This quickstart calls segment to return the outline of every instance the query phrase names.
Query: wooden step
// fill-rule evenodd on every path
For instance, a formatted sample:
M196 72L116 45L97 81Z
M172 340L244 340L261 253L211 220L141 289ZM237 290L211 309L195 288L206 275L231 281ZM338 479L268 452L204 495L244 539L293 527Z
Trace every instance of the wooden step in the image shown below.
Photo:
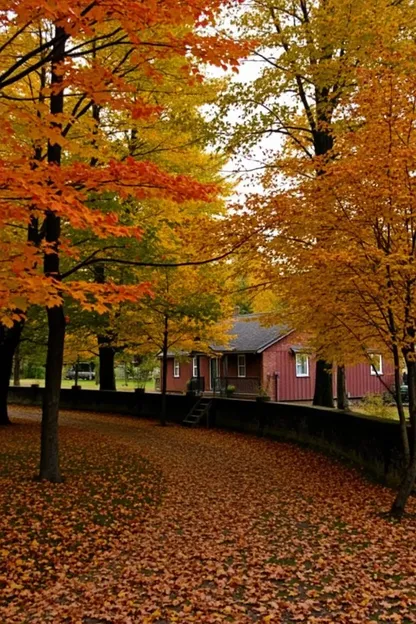
M204 416L208 416L210 407L212 402L209 400L200 398L194 405L190 411L182 422L183 424L187 425L196 426L200 423Z

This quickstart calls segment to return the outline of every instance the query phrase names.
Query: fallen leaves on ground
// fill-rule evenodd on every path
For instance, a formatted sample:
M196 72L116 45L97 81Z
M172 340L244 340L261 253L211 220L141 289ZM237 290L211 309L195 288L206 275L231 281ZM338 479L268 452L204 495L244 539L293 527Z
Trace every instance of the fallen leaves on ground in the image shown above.
M7 591L1 593L0 620L10 623L151 624L233 622L237 624L294 622L355 624L416 622L416 516L408 515L399 525L379 515L391 505L392 491L364 480L357 472L316 453L294 446L231 433L174 427L161 428L148 421L100 415L70 412L62 414L63 463L67 481L59 486L35 483L29 479L35 470L38 426L21 424L2 431L2 451L9 460L2 465L2 496L8 503L2 519L1 549L6 566L1 577ZM17 407L13 412L19 423L33 411ZM409 512L416 513L415 500L409 503Z

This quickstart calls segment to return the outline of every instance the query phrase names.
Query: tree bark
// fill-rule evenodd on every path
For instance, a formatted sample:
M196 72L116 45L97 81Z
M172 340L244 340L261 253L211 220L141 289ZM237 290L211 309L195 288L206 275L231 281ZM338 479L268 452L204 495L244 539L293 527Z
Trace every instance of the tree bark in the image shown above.
M116 386L114 370L114 365L115 349L111 346L112 336L104 330L103 334L97 336L99 355L99 386L100 390L112 391L116 391ZM104 284L106 280L104 265L98 264L94 266L94 279L96 283ZM90 165L95 166L92 158ZM94 120L98 123L98 119Z
M15 352L20 341L21 334L23 327L23 322L14 322L13 326L10 328L0 324L0 425L6 425L10 424L8 413L8 395L10 382L10 378L12 373L13 359Z
M20 348L20 342L19 342L16 347L14 355L13 366L13 385L19 387L20 385L20 373L21 369Z
M62 305L47 309L49 332L48 339L45 384L41 431L41 457L39 479L54 482L62 482L59 464L59 451L58 428L60 391L63 363L65 332L65 318Z
M416 362L406 359L408 374L409 402L410 426L410 459L408 464L402 481L391 509L391 515L400 519L404 513L407 501L414 487L416 476Z
M116 386L114 368L115 349L108 345L108 338L104 336L98 336L99 354L99 386L100 390L107 390L116 391Z
M331 129L331 114L327 109L331 107L329 90L324 87L316 90L316 127L312 128L312 132L314 145L314 151L316 156L324 156L332 150L334 143ZM315 389L313 401L313 405L328 407L334 407L334 403L332 379L332 365L324 360L317 360L316 364ZM317 170L317 176L322 175L322 170Z
M164 321L163 343L162 354L162 369L161 392L161 406L160 423L162 426L166 426L167 410L167 402L166 398L167 390L167 380L168 348L168 329L169 319L165 314Z
M317 360L316 365L316 370L315 391L313 401L313 405L333 408L334 406L332 382L332 365L323 360Z
M407 423L404 410L400 388L401 386L401 374L400 357L398 349L395 344L393 347L393 355L395 370L394 374L395 380L395 395L394 397L398 412L400 424L400 431L404 458L406 467L410 464L410 449Z
M337 408L343 410L349 410L349 403L346 385L346 375L345 366L337 366Z
M47 309L48 325L48 334L47 355L41 431L41 454L39 478L54 482L62 481L59 464L58 421L59 415L59 402L63 363L65 332L65 318L63 304ZM51 81L52 91L50 99L50 110L52 121L51 125L54 130L61 131L61 124L59 118L64 109L64 98L63 75L61 65L65 59L65 46L67 37L64 29L60 26L55 26L55 42L52 50L51 73ZM60 217L50 209L46 213L44 223L45 239L49 246L49 253L44 255L44 275L53 276L55 280L60 281L60 269L59 246L61 227ZM49 141L47 155L49 165L60 166L62 150L60 143L53 143Z

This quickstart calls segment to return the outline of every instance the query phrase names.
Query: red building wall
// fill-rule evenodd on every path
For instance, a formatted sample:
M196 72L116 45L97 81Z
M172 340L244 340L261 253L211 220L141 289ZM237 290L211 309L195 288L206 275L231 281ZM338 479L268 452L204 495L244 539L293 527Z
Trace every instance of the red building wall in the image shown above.
M186 392L187 388L187 383L193 375L193 370L192 357L190 360L180 361L180 377L174 377L174 358L168 358L167 371L167 392ZM209 363L208 358L204 356L200 356L200 377L205 377L205 387L208 388L209 370Z
M261 384L272 400L285 401L309 401L313 399L315 380L315 362L312 355L309 360L309 377L297 377L295 356L290 347L302 345L301 337L294 332L267 349L261 354L246 354L246 378L259 378ZM347 391L351 398L358 398L371 393L383 393L386 389L381 380L376 376L371 374L370 366L367 362L346 368L346 379ZM167 390L171 392L187 392L187 383L193 375L192 359L180 362L180 378L173 377L173 358L168 358ZM220 361L219 372L220 377L238 378L236 354L228 354L227 373L224 366L224 359ZM205 389L210 390L210 360L208 356L200 355L200 376L205 378ZM383 356L383 372L382 379L389 388L393 383L394 379L394 368L392 363ZM244 391L257 393L257 383L255 388L248 387ZM336 396L336 375L334 375L334 396Z
M263 369L262 382L264 388L273 400L286 401L309 401L313 399L315 380L315 362L312 355L309 360L309 377L297 377L295 355L291 350L292 346L302 344L300 337L293 333L266 349L263 353ZM382 393L386 390L381 380L375 375L371 375L371 369L369 363L360 363L360 364L346 368L346 381L347 391L351 398L358 398L370 393ZM394 364L383 357L383 380L389 388L394 380ZM334 374L334 396L336 396L336 378Z
M248 353L246 356L246 377L254 377L261 378L262 370L262 357L260 354L256 354ZM227 358L228 362L228 367L227 377L238 377L238 356L235 354L228 354ZM223 366L220 373L223 375Z

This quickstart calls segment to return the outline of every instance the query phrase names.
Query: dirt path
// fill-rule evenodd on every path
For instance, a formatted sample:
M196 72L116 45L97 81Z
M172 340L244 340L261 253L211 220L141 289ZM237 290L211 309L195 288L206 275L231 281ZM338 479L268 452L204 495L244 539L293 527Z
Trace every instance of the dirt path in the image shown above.
M112 444L122 445L126 453L137 451L163 474L162 504L132 533L128 525L110 551L99 555L84 575L74 577L38 593L31 604L28 622L79 622L85 624L123 623L234 622L241 624L256 622L360 623L379 622L416 622L416 518L407 518L399 526L382 519L377 512L388 509L392 492L363 480L356 472L315 453L289 445L234 434L173 426L162 428L151 422L93 414L62 413L62 426L101 433ZM11 414L27 416L27 411L16 408ZM39 608L44 619L36 618ZM409 510L416 511L413 501Z

